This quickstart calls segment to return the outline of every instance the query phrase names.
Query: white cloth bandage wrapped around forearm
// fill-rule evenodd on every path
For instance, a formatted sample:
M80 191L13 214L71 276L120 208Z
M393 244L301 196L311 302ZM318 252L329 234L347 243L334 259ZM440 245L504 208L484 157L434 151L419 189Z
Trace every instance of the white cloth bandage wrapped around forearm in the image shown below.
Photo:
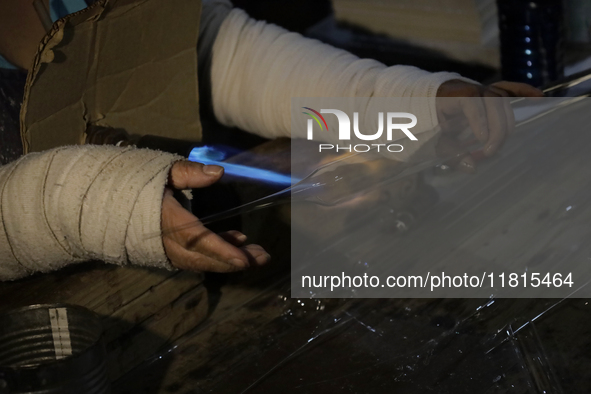
M31 154L0 168L1 227L0 234L0 280L16 279L36 272L46 272L60 268L70 263L96 259L117 264L132 263L142 265L171 268L164 252L161 237L147 238L145 235L160 232L162 198L170 167L181 157L157 151L101 146L61 147L41 153Z
M406 109L422 120L423 130L437 126L437 115L435 109L435 98L439 87L443 82L453 79L461 79L472 82L454 73L430 73L411 66L400 66L388 67L374 60L359 58L347 52L272 25L251 19L242 10L234 9L221 26L213 48L212 73L212 93L214 112L218 120L228 126L235 126L269 138L290 136L291 122L291 97L426 97L432 100L417 100L417 105Z

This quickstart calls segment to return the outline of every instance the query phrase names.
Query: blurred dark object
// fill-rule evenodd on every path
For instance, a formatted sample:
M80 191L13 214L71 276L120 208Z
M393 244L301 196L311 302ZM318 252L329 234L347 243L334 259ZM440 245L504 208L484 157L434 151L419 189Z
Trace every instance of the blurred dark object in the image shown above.
M565 18L567 30L567 41L569 45L579 46L589 48L591 45L591 2L588 0L570 0L565 2Z
M243 9L253 18L276 24L289 30L302 33L309 27L317 23L332 13L331 0L233 0L234 7Z
M17 69L6 69L0 68L0 131L0 164L7 164L19 158L23 154L23 150L19 127L19 117L27 75L25 71Z
M528 83L539 88L563 77L564 71L564 42L563 5L561 0L497 0L501 47L502 79Z
M94 394L106 394L110 392L110 386L107 378L105 349L102 340L102 327L99 316L84 307L62 304L36 305L13 310L0 316L0 393L16 394L20 393L67 394L83 393Z
M363 27L342 22L337 22L332 16L307 30L306 35L334 46L348 51L361 58L370 58L382 62L387 66L404 65L411 65L432 72L448 71L457 73L480 82L484 82L495 78L497 70L492 67L483 64L462 62L451 58L441 51L424 47L402 40L392 38L386 35L374 33Z

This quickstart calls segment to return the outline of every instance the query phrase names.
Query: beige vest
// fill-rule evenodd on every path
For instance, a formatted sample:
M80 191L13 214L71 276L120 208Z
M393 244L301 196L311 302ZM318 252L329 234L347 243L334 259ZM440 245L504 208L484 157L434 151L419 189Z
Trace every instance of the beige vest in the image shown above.
M125 129L131 136L148 134L197 141L201 138L197 77L197 45L201 7L201 0L100 0L92 6L59 20L41 43L33 66L29 72L21 114L21 134L25 153L44 150L59 146L85 143L87 125L96 125Z

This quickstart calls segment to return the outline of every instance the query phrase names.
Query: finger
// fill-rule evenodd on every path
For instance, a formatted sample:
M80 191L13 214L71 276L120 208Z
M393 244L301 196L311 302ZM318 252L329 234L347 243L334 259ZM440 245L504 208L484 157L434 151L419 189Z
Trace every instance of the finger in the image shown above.
M484 98L487 112L488 126L490 134L489 133L489 138L483 149L485 156L489 157L495 154L500 149L504 142L507 135L507 117L505 114L505 108L503 103L503 99L498 97Z
M181 206L181 204L168 194L163 198L162 219L162 227L166 234L164 237L172 240L186 249L200 253L219 261L227 262L241 268L249 267L248 256L244 252L208 229L193 215ZM166 229L180 229L169 233L166 233ZM194 224L187 228L187 224Z
M483 99L479 97L469 97L465 98L459 98L463 113L466 117L470 126L472 129L474 134L479 141L484 142L488 141L490 132L488 127L487 112Z
M472 156L468 154L468 155L464 156L453 168L458 171L461 172L468 174L474 174L476 171L476 161Z
M254 244L250 244L241 248L249 258L249 262L250 262L252 266L259 266L263 265L267 263L271 260L271 257L262 246Z
M165 238L163 241L166 253L173 266L180 269L193 271L212 272L216 272L223 273L239 271L245 269L245 267L238 267L223 261L217 260L198 252L188 250L171 239Z
M180 161L175 163L171 169L169 176L169 185L177 189L199 188L208 186L216 182L222 175L224 171L223 167L215 165L205 165L188 161Z
M504 108L504 112L506 117L507 133L508 137L514 133L515 129L515 115L512 107L511 106L509 99L502 99L503 104Z
M495 87L506 91L510 96L515 97L544 97L544 93L539 89L527 84L523 83L512 82L506 81L501 81L490 85Z
M503 99L502 102L504 108L504 112L506 120L506 131L507 135L511 135L514 131L515 123L514 112L512 108L508 99ZM492 92L501 97L506 98L510 97L510 93L505 90L495 86L491 85L488 89Z
M223 232L218 234L221 238L235 246L239 246L243 244L247 239L246 235L238 231L234 230L230 230L230 231Z
M502 97L510 97L510 95L507 91L497 87L493 85L492 85L487 88L492 92L494 92L497 96Z
M436 149L438 157L445 160L445 164L461 172L468 173L476 173L476 162L470 155L468 150L460 144L460 142L452 138L446 137L442 137L438 142Z
M203 226L190 228L182 233L183 239L179 243L187 249L198 252L220 261L228 262L239 267L249 267L248 257L243 251L225 240L215 233Z

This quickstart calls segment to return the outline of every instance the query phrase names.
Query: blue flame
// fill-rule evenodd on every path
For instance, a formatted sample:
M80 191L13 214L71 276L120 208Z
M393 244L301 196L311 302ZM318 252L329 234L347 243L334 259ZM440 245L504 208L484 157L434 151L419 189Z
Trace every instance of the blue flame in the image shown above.
M248 166L223 162L222 160L226 158L226 154L218 149L206 146L193 148L187 160L210 165L218 165L224 167L225 173L237 177L258 180L270 183L288 186L292 185L292 179L290 175L281 174L276 172ZM294 179L294 183L300 180Z

